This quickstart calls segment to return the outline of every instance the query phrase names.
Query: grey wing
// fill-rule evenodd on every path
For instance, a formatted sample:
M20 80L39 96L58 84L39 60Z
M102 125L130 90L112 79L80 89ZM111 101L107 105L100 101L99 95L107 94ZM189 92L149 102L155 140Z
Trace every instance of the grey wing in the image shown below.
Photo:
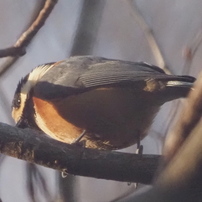
M72 57L59 63L53 68L48 71L40 80L35 87L35 95L44 99L53 99L61 97L65 97L71 95L84 92L94 88L110 86L117 86L122 87L128 85L135 85L139 82L145 82L149 80L169 80L174 79L176 80L189 79L187 78L171 75L166 75L163 70L155 66L150 65L145 63L139 63L117 60L112 60L99 57L75 56L77 57Z

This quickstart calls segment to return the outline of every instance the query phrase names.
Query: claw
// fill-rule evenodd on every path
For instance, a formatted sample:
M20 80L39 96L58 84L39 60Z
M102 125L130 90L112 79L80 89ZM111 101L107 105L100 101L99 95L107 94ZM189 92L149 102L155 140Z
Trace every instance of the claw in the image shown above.
M78 138L75 139L72 143L72 144L76 144L80 142L80 141L84 136L86 132L86 130L83 130L83 131Z
M62 178L66 178L68 175L67 169L63 169L61 173Z

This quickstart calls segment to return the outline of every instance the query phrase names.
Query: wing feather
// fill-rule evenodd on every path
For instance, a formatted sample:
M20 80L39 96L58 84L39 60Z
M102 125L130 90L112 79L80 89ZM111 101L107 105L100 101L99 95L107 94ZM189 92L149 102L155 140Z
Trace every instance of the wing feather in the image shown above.
M179 81L194 82L194 77L169 75L165 74L163 70L158 67L141 62L139 63L117 60L112 60L104 58L99 57L81 56L75 56L63 61L59 62L44 75L37 84L34 89L35 95L41 98L46 99L51 99L63 97L80 93L88 91L88 90L100 87L112 86L116 86L122 87L126 85L130 85L135 86L139 82L145 82L149 80L163 80L167 81L174 80Z

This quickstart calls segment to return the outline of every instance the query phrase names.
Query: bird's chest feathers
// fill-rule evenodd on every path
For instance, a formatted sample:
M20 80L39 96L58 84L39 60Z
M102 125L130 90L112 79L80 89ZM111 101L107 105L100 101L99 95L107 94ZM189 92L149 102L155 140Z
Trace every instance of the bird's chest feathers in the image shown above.
M35 112L35 119L36 123L40 129L53 138L69 143L73 143L72 142L78 135L82 133L82 130L70 123L62 117L59 113L55 108L52 103L43 100L35 97L33 97L33 100Z
M147 129L151 122L155 113L157 112L159 107L151 107L147 95L144 97L140 97L140 94L132 89L106 88L100 88L98 89L56 100L52 100L48 102L38 98L34 97L33 100L36 116L36 123L43 131L54 138L64 142L71 143L81 134L84 129L92 134L96 134L96 138L101 138L101 141L108 141L116 145L121 144L123 140L133 143L139 135L143 138L146 134ZM143 99L146 102L142 102Z

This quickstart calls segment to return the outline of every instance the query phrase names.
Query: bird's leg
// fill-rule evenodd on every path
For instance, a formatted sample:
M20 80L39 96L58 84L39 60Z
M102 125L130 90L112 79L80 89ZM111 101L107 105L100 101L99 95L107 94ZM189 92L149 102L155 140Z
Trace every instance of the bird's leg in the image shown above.
M135 153L141 155L143 154L143 145L140 144L141 140L140 141L140 137L138 137L137 144L137 148Z
M143 153L143 145L140 144L140 140L141 142L140 137L138 137L137 146L136 152L135 153L141 156ZM139 188L138 187L138 183L134 183L135 189Z
M86 132L86 130L83 130L83 131L78 138L77 138L71 143L73 144L80 145L80 146L84 146L86 144L82 142L81 145L80 143L81 138L82 139ZM64 169L61 173L62 178L66 178L68 175L68 173L66 169Z
M83 130L83 131L78 138L77 138L71 143L74 144L78 144L80 141L84 136L86 132L86 130Z

